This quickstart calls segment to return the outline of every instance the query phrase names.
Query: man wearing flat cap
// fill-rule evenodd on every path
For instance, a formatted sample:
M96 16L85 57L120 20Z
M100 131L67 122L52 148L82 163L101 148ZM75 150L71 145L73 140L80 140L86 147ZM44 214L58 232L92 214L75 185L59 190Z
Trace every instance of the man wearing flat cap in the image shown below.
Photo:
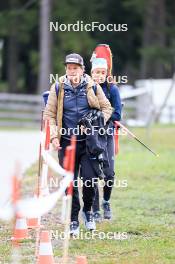
M94 83L90 76L84 73L84 64L83 59L79 54L73 53L66 56L65 61L65 68L66 74L59 78L59 83L56 83L51 86L50 92L44 114L44 120L49 119L51 127L51 141L55 149L57 149L60 164L62 165L66 147L70 144L70 138L75 133L73 129L77 128L79 120L93 108L101 110L104 116L106 123L112 114L112 109L110 104L99 85ZM81 167L81 175L83 182L83 186L82 190L83 194L83 216L85 227L89 230L95 229L95 223L91 209L92 209L93 200L95 195L95 188L92 180L97 177L90 160L86 152L86 133L81 133L76 136L76 155L74 177L74 181L77 181L80 167ZM79 194L77 185L74 185L73 190L72 210L71 215L70 234L75 235L79 235L79 221L78 217L80 209ZM64 136L62 132L64 129Z

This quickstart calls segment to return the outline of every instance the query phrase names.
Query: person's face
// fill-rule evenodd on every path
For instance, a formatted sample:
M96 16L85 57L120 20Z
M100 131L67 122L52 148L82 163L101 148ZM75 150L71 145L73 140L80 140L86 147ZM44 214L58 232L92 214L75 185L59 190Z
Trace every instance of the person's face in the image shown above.
M82 76L84 71L83 67L79 66L81 65L75 64L67 64L66 67L66 74L68 78L72 84L79 84L80 82L81 76Z
M91 72L92 78L96 83L101 84L99 83L104 83L106 79L107 75L107 70L104 68L99 68L95 69Z

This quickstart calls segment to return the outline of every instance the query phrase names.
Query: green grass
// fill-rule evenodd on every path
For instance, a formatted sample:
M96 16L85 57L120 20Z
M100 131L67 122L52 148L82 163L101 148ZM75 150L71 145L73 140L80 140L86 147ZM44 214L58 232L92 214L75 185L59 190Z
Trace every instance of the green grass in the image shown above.
M119 233L126 232L128 237L124 240L111 240L107 239L103 240L98 239L90 240L70 240L69 255L73 258L78 255L86 255L88 259L89 264L168 264L175 264L175 167L174 163L175 159L175 126L157 126L152 129L148 140L144 129L132 129L141 139L159 153L159 158L155 157L135 141L123 135L120 140L120 152L116 160L116 174L118 182L118 186L113 189L112 198L113 222L104 222L97 225L98 232L114 232ZM33 184L34 179L36 179L36 175L37 165L27 172L26 182L28 186ZM0 259L8 259L8 256L10 247L8 241L5 247L0 241ZM62 242L53 240L55 258L62 256ZM28 263L27 256L31 255L33 242L31 242L25 246L23 243L22 248L25 252L24 263ZM62 230L62 228L52 219L48 225L50 229L54 229ZM127 180L127 188L118 187L123 180ZM6 233L3 228L2 236L4 241L9 235L9 231ZM84 227L80 228L85 232Z
M32 127L24 127L26 126L22 127L19 127L15 126L17 127L13 126L2 126L4 127L0 127L0 131L9 131L11 132L15 131L13 132L18 131L18 132L21 131L33 131L36 132L34 131L38 132L38 129L35 127L30 126Z

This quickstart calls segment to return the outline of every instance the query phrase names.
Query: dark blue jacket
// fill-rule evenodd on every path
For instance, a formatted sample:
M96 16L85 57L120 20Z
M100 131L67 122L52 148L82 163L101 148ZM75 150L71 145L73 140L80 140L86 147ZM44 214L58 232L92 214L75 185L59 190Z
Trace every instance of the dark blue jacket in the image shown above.
M69 82L65 83L64 86L64 93L63 112L63 128L76 128L78 124L78 121L86 114L90 111L90 107L88 103L87 96L87 90L86 92L87 82L85 78L84 78L80 84L75 88L73 88Z
M102 87L103 91L110 102L112 107L114 108L114 111L111 117L111 120L114 121L120 121L121 119L121 112L122 108L120 96L118 89L118 88L115 84L107 84L107 82L104 83L99 85ZM107 86L109 85L109 87Z
M62 128L66 129L67 132L69 128L73 129L76 128L80 119L86 114L90 111L90 107L88 103L87 96L87 79L85 74L84 76L82 76L81 82L77 87L73 87L68 79L65 79L64 85L63 87L64 91L63 108L63 117ZM43 93L43 95L45 106L47 103L49 93L49 91L47 91ZM57 82L55 88L56 93L58 98L59 89L59 86ZM72 131L70 131L69 135L73 135ZM93 86L94 90L96 89L96 86ZM67 133L64 134L67 135Z

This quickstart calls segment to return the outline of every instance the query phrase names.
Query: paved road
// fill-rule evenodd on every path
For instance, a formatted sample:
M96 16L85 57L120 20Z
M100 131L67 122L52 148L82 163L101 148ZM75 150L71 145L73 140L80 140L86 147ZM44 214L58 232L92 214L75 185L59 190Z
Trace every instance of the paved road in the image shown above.
M10 187L10 176L14 173L15 163L18 162L20 163L21 171L23 172L29 167L37 160L38 156L40 137L39 131L0 131L0 204L5 200L6 200L9 195L10 190L9 185Z

